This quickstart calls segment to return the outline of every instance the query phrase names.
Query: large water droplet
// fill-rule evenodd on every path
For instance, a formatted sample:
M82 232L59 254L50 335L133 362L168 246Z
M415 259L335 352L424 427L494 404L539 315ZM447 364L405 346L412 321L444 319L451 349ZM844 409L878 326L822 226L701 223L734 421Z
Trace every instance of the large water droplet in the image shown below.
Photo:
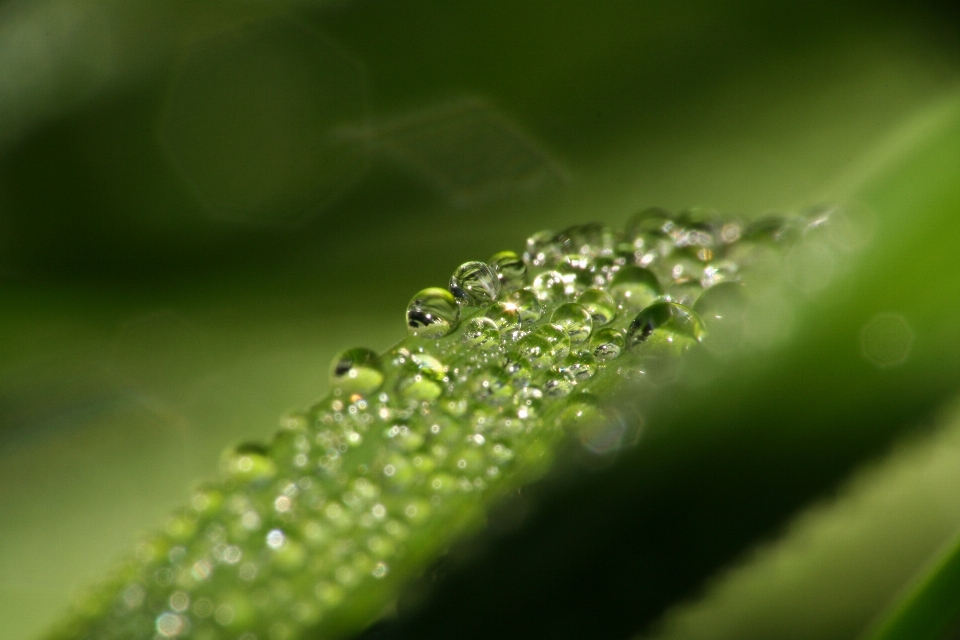
M703 290L699 282L692 279L682 279L669 286L664 294L664 299L690 307L692 307L701 294Z
M564 303L557 307L553 313L550 320L551 324L561 329L567 336L573 345L581 344L588 339L592 330L593 323L591 315L585 307L577 303Z
M654 273L645 268L630 265L622 267L614 276L609 291L622 308L629 311L635 311L645 308L657 300L661 292L659 282Z
M507 297L506 301L514 306L520 320L521 325L528 326L541 318L543 312L543 308L541 303L537 296L532 292L526 289L522 289L512 293Z
M662 235L669 235L677 226L670 212L665 209L658 207L650 207L639 212L630 218L626 226L627 235L634 239L642 237L649 234Z
M492 319L488 317L475 316L465 323L461 336L462 341L469 346L476 347L483 349L490 349L500 344L501 337L501 333L497 323Z
M454 297L450 292L440 288L432 287L420 291L411 301L408 306L406 315L407 319L408 332L411 336L432 339L437 339L451 332L458 325L460 314L460 309Z
M590 348L595 358L600 362L607 362L616 358L620 355L625 347L626 342L623 333L613 328L601 328L593 334L590 343Z
M581 294L577 299L577 303L584 306L592 317L594 327L598 327L609 323L616 317L617 311L617 305L615 300L606 292L600 289L588 289Z
M231 479L246 482L259 482L271 479L275 476L277 470L273 460L269 457L267 447L258 443L243 443L225 452L221 460L221 468L225 476Z
M557 267L557 271L563 274L565 282L568 284L567 291L570 292L570 286L582 289L596 284L595 263L594 258L588 255L578 254L567 254L562 256Z
M471 306L481 306L496 300L500 292L501 284L497 274L491 266L485 263L477 261L472 261L463 264L456 269L449 282L449 288L457 300L464 304Z
M563 245L557 239L557 234L549 230L544 230L536 233L529 237L526 242L526 248L523 258L526 264L535 268L544 268L550 266L553 261L559 256Z
M342 352L333 360L330 373L331 385L334 389L339 389L346 394L357 393L363 395L369 395L379 389L383 382L384 377L380 356L370 349L359 347Z
M578 383L584 382L592 377L597 372L597 360L590 351L575 353L570 353L562 362L558 370L563 374L572 380Z
M570 341L565 332L558 328L548 324L540 327L517 342L517 349L521 356L527 360L533 366L537 368L546 368L557 362L569 353Z
M693 308L701 317L709 334L705 344L714 351L727 352L738 348L743 341L746 316L746 299L742 285L732 282L724 282L716 285L706 290L697 301Z
M507 293L514 291L523 287L526 283L527 267L522 258L512 251L503 251L495 254L487 261L496 273L501 284L501 291Z
M656 303L646 308L638 314L629 327L626 338L627 344L631 348L641 344L647 344L652 347L683 351L702 339L705 333L702 321L692 309L676 303L663 301Z
M564 274L557 271L546 271L536 276L532 284L532 291L541 302L550 303L557 302L563 299L567 294L571 292L572 286L568 284Z
M557 239L561 245L564 253L574 253L594 257L605 255L612 255L616 242L615 234L604 225L597 223L588 223L570 227L558 234Z
M490 306L485 313L485 317L490 320L501 330L506 331L519 326L520 322L520 316L517 306L513 303L505 301L500 301Z

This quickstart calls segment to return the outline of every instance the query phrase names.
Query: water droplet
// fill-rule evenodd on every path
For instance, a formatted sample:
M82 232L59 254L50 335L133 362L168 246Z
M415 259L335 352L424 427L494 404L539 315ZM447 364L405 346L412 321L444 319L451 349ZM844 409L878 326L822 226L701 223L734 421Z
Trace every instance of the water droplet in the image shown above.
M600 289L589 289L580 294L576 302L585 307L592 318L594 327L598 327L609 323L616 317L617 311L617 305L615 300L606 292Z
M550 322L564 332L569 339L571 344L576 345L583 343L589 338L593 325L593 321L590 313L585 307L577 303L564 303L557 307L551 316Z
M564 357L569 353L570 341L565 332L555 326L547 324L540 327L517 342L518 353L529 362L534 368L547 368Z
M629 327L626 338L627 345L632 348L643 343L653 347L682 351L700 341L705 333L701 319L692 309L676 303L663 301L656 303L646 308L638 314Z
M597 223L589 223L573 226L566 229L556 237L561 246L564 253L573 253L593 257L604 255L612 255L616 242L615 234L604 225Z
M243 443L225 452L220 463L224 474L231 479L246 482L259 482L271 479L275 476L277 470L273 460L269 457L267 449L264 445L257 443Z
M535 387L524 386L514 396L514 403L517 408L517 416L523 420L540 415L543 407L543 394L541 390Z
M490 349L500 344L501 333L497 323L489 317L475 316L465 323L461 336L462 341L469 346L476 347L483 349Z
M489 367L474 374L471 379L470 386L473 396L483 401L496 405L505 404L512 399L513 393L510 383L510 376L501 367Z
M521 325L527 326L538 321L541 317L543 312L543 308L541 303L537 296L532 292L526 289L521 289L510 294L507 298L507 302L515 306Z
M624 335L616 329L607 327L609 328L603 328L594 333L590 342L590 348L595 358L600 362L607 362L616 358L621 354L626 344Z
M484 262L472 261L463 264L456 269L449 282L449 288L451 292L458 301L469 306L481 306L496 300L500 292L501 284L497 274L493 268Z
M713 261L705 266L701 280L702 287L706 289L722 282L727 282L736 280L738 275L738 264L732 260L725 260Z
M404 399L419 402L428 402L437 399L442 393L442 388L438 383L421 373L417 374L401 377L397 384L397 390Z
M546 271L536 276L532 284L532 291L541 302L550 303L562 300L573 289L568 284L563 274L557 271Z
M493 268L497 275L501 284L501 291L507 293L520 289L526 284L527 265L522 258L512 251L503 251L495 254L487 261Z
M416 294L409 304L406 312L408 332L411 336L430 339L437 339L451 332L458 325L460 314L460 309L453 295L448 291L434 287L423 290Z
M506 301L501 301L490 306L485 313L485 317L490 320L501 330L507 330L520 325L520 315L516 304Z
M661 291L658 279L654 273L646 268L628 265L623 267L614 275L610 288L610 293L623 309L636 311L647 307L659 298Z
M706 290L699 298L693 308L701 317L709 334L705 344L714 351L725 352L735 350L743 341L746 316L746 299L742 285L732 282L726 282L714 286Z
M578 353L571 353L563 360L559 368L560 372L572 380L577 383L586 381L596 373L597 367L597 361L590 351Z
M567 285L567 291L570 292L575 286L582 289L596 285L595 264L594 258L588 255L578 254L567 254L562 256L557 267L557 271L564 275L564 280Z
M674 283L668 287L664 295L664 299L690 307L692 307L697 299L701 294L703 290L699 282L691 279L683 279Z
M562 246L554 232L549 230L542 230L529 237L526 242L526 249L523 258L525 263L531 267L540 268L548 267L560 254Z
M379 389L383 382L383 371L380 357L373 351L367 348L359 347L342 352L333 360L331 368L331 386L335 389L341 389L343 393L350 394L357 393L363 395L369 395Z
M627 233L632 239L640 238L648 234L669 235L677 226L670 212L665 209L658 207L650 207L643 210L631 217L626 226Z
M576 383L568 377L559 372L550 372L544 381L543 388L545 394L551 397L562 397L570 394L574 389Z

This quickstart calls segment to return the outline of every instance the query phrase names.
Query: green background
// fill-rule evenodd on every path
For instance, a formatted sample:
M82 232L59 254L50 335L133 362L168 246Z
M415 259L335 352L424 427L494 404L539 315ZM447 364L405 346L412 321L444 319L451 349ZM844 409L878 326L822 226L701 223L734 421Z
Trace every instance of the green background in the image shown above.
M405 335L401 312L416 289L445 283L457 264L522 244L536 230L595 220L619 226L641 206L706 206L748 217L828 200L859 203L875 223L874 241L831 289L808 299L777 347L646 408L650 435L614 460L580 462L495 516L491 532L455 550L401 598L395 615L368 632L370 638L490 637L846 638L861 632L960 527L960 471L955 414L945 409L960 383L958 216L960 212L960 16L946 4L789 2L540 2L130 3L71 0L0 5L0 638L32 638L64 611L74 591L105 573L136 537L184 499L192 482L215 473L219 451L234 441L271 435L282 412L306 405L326 392L328 363L336 352L356 344L382 350ZM912 355L901 367L879 371L860 356L857 335L880 312L900 313L915 334Z

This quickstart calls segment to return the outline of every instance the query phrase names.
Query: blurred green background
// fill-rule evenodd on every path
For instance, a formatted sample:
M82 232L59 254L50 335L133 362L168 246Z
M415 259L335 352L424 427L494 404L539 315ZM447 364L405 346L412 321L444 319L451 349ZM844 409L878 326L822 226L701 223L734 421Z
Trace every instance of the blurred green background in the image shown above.
M0 638L30 639L62 614L74 591L105 573L141 532L183 501L192 482L215 473L219 453L229 442L271 435L281 414L325 394L328 362L342 348L361 344L382 350L405 335L401 314L414 290L445 282L457 264L521 245L533 231L595 220L619 226L640 206L707 206L747 217L833 199L861 203L876 220L875 248L851 268L848 285L807 303L771 362L751 362L743 375L709 383L654 410L662 426L633 453L540 486L488 536L450 555L399 601L399 613L366 632L370 638L489 637L845 638L857 635L960 527L960 421L944 407L960 386L956 332L960 181L960 13L947 3L698 1L682 2L282 2L5 0L0 12ZM855 347L859 329L876 313L893 311L910 323L916 355L892 374L870 366Z

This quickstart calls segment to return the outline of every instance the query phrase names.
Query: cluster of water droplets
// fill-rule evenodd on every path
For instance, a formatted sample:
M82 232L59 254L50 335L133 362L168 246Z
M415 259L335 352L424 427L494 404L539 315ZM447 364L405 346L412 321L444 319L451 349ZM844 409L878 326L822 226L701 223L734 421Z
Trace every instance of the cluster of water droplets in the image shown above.
M355 591L402 578L406 560L447 541L470 512L483 512L483 496L516 486L530 476L529 469L547 466L553 444L572 429L589 450L601 453L622 445L624 428L607 428L608 415L590 387L607 370L619 378L641 375L656 361L669 360L705 341L730 349L742 337L744 294L752 270L764 270L783 253L781 246L815 229L821 214L765 218L749 224L700 210L673 215L659 208L638 213L621 232L595 223L531 235L522 255L507 250L457 267L446 288L430 287L413 295L405 315L409 338L382 355L360 347L338 354L330 368L331 395L306 412L286 418L271 444L242 444L223 455L223 481L199 488L186 508L170 519L162 533L141 544L114 584L86 602L63 636L90 638L195 638L199 640L289 640L337 616L338 606Z

